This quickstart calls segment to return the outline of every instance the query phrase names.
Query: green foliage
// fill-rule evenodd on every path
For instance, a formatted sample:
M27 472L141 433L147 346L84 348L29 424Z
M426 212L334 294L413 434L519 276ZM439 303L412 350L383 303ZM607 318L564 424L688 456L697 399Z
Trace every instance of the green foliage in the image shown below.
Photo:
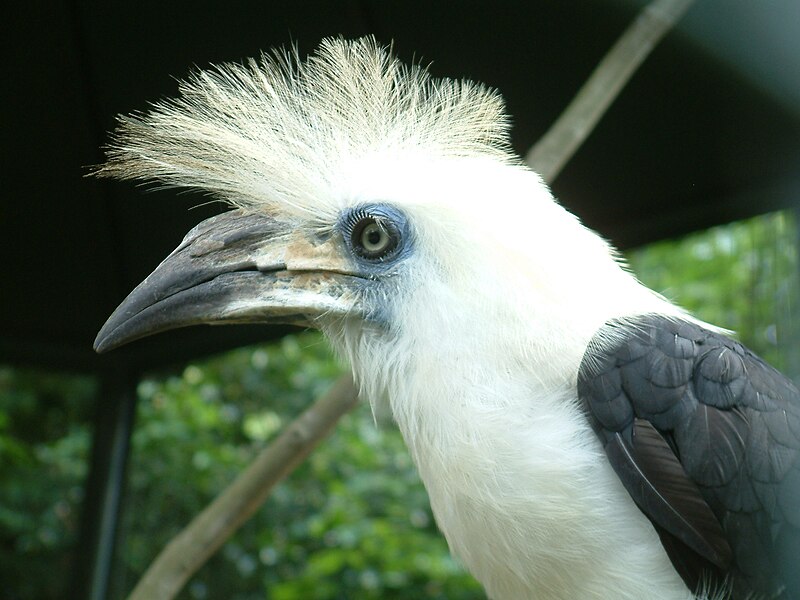
M273 493L264 506L185 587L181 599L274 600L360 598L483 599L479 586L450 558L444 540L435 528L426 496L398 433L392 425L376 424L366 404L344 417L331 437ZM341 372L320 335L306 332L275 344L242 349L186 367L179 373L140 382L137 421L133 439L117 587L126 594L163 546L220 492L285 425L325 391ZM43 600L64 598L89 452L94 386L89 378L40 373L0 367L0 583L0 598ZM794 316L798 293L797 228L791 213L776 213L630 252L627 259L642 280L707 321L736 330L743 341L778 367L799 375L798 331Z
M87 472L90 438L90 424L95 386L90 378L0 367L0 583L0 598L17 599L62 598L68 580L72 545L76 542L83 482Z

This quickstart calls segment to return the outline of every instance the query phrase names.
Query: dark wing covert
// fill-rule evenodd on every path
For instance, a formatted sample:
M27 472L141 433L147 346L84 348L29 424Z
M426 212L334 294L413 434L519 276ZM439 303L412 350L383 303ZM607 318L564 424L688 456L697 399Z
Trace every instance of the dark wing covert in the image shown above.
M615 471L638 506L653 523L673 564L692 591L725 581L735 599L755 593L770 598L800 600L800 392L789 380L736 341L690 322L658 315L650 315L631 320L609 322L591 341L577 376L579 397Z

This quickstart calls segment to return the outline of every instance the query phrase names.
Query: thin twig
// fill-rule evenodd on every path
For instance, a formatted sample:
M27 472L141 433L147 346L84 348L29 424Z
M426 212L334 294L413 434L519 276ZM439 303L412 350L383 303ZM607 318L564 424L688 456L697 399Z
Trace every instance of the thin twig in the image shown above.
M351 376L347 375L340 378L333 387L287 427L276 440L260 453L252 464L163 549L138 583L127 600L169 600L175 597L186 582L225 541L264 503L274 486L300 464L327 435L340 418L356 404L357 396Z
M572 101L548 131L533 147L526 156L526 163L548 182L552 182L593 130L600 119L641 64L660 40L674 26L694 0L655 0L644 8L598 65Z

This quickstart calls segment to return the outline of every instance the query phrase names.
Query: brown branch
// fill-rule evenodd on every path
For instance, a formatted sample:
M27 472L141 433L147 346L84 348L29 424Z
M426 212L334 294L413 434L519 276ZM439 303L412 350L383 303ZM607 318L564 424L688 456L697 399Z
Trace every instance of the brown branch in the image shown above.
M351 376L347 375L340 378L331 389L289 425L255 460L244 472L165 547L148 569L127 600L168 600L174 598L186 582L205 562L265 501L275 484L296 468L331 430L338 420L356 404L357 396Z
M526 155L526 163L547 182L552 182L594 129L597 123L644 60L660 40L682 16L694 0L655 0L642 11L601 61L566 109L548 131Z

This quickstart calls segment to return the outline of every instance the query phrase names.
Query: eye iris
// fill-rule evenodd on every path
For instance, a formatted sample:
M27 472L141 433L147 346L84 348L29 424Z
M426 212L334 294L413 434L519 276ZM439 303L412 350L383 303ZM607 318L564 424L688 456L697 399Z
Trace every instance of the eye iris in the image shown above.
M368 260L381 261L387 260L399 246L401 239L400 231L392 221L386 218L362 213L351 227L350 231L352 248L356 255Z
M386 232L376 223L371 223L364 228L361 235L361 243L365 250L372 252L378 252L386 248L389 242L389 238Z

